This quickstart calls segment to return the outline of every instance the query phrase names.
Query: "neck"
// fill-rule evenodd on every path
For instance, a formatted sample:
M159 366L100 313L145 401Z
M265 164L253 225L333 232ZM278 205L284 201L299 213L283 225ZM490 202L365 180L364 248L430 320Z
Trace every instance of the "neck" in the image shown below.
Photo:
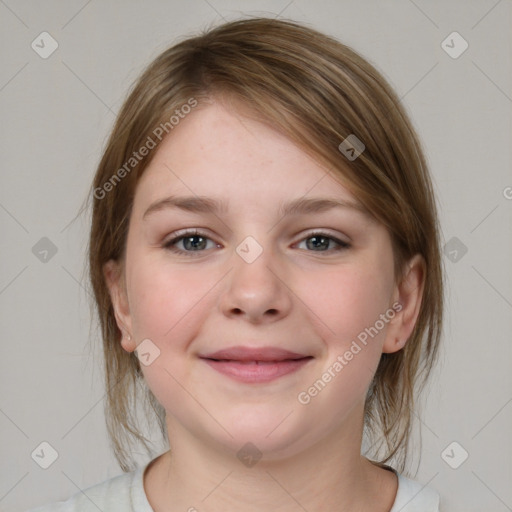
M224 447L214 446L199 439L168 417L167 423L169 438L173 440L171 452L167 452L157 459L151 478L148 471L145 477L146 492L151 505L155 512L162 512L171 510L220 512L231 509L243 512L260 512L265 509L277 512L295 512L301 510L312 512L327 510L353 511L368 510L388 512L392 506L396 493L396 478L393 473L376 467L360 454L362 425L355 421L352 428L325 437L319 442L289 456L272 459L265 455L255 463L248 458L246 464L242 463L236 454Z

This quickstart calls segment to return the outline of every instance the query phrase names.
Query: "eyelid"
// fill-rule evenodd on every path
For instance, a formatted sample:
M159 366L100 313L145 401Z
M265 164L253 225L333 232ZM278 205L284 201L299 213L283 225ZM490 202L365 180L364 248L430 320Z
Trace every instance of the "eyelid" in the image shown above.
M334 232L328 228L314 228L302 233L299 242L309 237L316 235L323 235L328 237L342 244L350 245L351 241L350 237L347 235L341 235L336 232Z
M329 230L320 228L302 234L300 239L292 245L297 246L302 243L306 240L310 238L318 236L320 237L324 237L335 243L336 247L329 249L325 251L317 251L302 249L304 252L309 253L315 255L320 255L326 257L332 256L342 251L348 250L352 247L351 242L346 241L337 235L332 234Z
M173 241L177 241L178 239L183 238L187 236L194 236L194 235L207 237L211 239L211 235L206 229L200 228L185 228L172 233L169 238L163 242L163 245Z
M199 256L209 250L207 249L196 251L188 251L176 248L174 244L190 236L200 236L215 243L218 249L219 244L211 237L207 231L200 228L187 228L174 232L170 238L162 243L163 248L180 255L191 256ZM321 254L330 255L334 253L351 247L351 242L342 239L338 234L334 234L327 228L314 228L301 234L301 238L293 244L294 246L314 236L323 236L329 239L335 243L337 247L324 251L311 251L305 250L305 252L317 252Z
M206 252L206 250L202 251L184 251L180 249L176 249L175 244L185 238L193 236L200 236L215 243L218 247L219 245L208 232L207 230L203 230L200 228L184 228L186 229L179 230L175 232L167 239L163 241L161 245L165 249L181 254L191 255L198 254Z

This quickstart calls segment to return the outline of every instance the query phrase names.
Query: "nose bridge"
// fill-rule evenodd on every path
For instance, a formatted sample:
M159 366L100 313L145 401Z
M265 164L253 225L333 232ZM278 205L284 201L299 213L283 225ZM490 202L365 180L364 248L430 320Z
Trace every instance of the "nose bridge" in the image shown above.
M261 243L253 236L249 235L237 245L233 257L234 269L232 277L232 286L237 286L241 290L254 295L258 294L262 297L271 294L276 286L275 279L275 272L272 271L272 266L276 265L275 251L270 245L269 236L264 239L260 234L259 238Z
M247 236L236 247L232 257L233 269L230 276L229 285L222 302L223 313L229 315L243 315L254 321L261 321L268 317L277 318L287 314L291 306L291 301L286 288L279 277L279 260L273 248L269 246L271 237L260 236L261 243L253 236Z

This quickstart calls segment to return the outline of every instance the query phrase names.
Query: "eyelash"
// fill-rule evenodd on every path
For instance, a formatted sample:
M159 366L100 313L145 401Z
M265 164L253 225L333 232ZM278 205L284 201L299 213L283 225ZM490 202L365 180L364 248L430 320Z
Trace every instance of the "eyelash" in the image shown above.
M173 245L186 238L196 236L200 236L206 239L211 240L206 234L198 230L191 230L187 231L179 232L178 235L169 240L163 244L163 248L177 254L192 257L199 253L206 252L207 249L196 251L187 251L178 249ZM317 237L324 237L336 243L338 245L333 249L329 249L325 251L306 251L308 252L329 253L341 251L348 249L351 245L346 242L342 241L332 236L328 233L320 231L316 231L309 233L299 241L301 242L310 238Z

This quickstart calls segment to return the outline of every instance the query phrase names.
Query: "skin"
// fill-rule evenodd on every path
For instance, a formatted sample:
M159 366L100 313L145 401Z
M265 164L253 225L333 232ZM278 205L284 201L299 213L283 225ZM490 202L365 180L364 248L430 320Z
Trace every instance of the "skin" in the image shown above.
M377 467L360 455L364 399L382 353L400 351L410 336L419 311L424 276L421 256L412 257L402 282L394 282L392 241L385 227L360 210L348 207L282 217L278 206L297 198L329 198L358 204L355 198L325 169L284 136L244 114L245 109L217 101L201 106L183 120L161 144L137 186L129 227L125 262L108 261L104 269L120 330L131 335L122 339L122 348L131 353L143 339L150 339L161 353L149 366L141 365L148 385L166 411L170 450L154 460L144 474L145 491L154 510L244 511L274 510L279 512L332 510L385 512L391 509L398 488L394 473ZM275 346L315 357L297 372L265 384L239 383L213 370L197 356L234 345ZM319 379L365 328L370 326L398 300L403 309L305 406L296 397ZM227 201L227 210L216 213L193 213L174 208L162 209L142 217L152 203L169 196L208 196ZM192 255L176 254L163 246L180 230L198 228L203 234L191 240L203 248L195 252L181 240L173 246ZM240 257L235 248L251 235L264 251L250 264ZM249 441L263 454L253 467L246 467L237 457L238 450ZM332 239L316 251L310 233L316 230L351 245L340 250Z

